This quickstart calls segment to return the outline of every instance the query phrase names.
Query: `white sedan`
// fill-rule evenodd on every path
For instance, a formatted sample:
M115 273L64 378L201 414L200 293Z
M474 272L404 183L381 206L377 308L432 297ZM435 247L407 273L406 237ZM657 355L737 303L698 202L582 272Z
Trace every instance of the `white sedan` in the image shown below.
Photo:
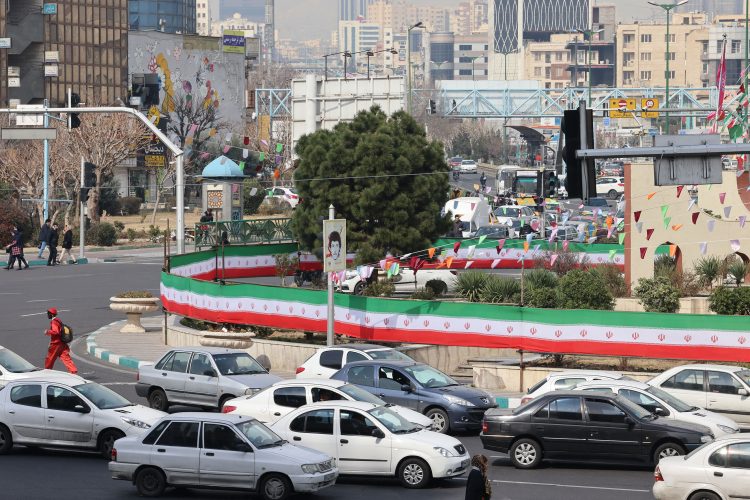
M387 403L369 392L359 387L340 380L328 379L294 379L278 382L254 395L240 397L227 401L222 409L223 413L251 416L268 426L293 410L305 405L320 402L339 400L362 401L381 406L386 406L409 421L424 428L431 428L433 421L424 415L408 408Z
M350 401L331 401L304 406L289 413L271 426L272 430L290 442L318 450L334 457L339 465L340 474L372 475L377 476L396 476L406 488L421 488L427 486L433 478L449 478L464 474L469 469L470 459L467 451L460 441L452 437L423 429L409 422L388 408L364 402Z
M669 457L661 459L654 473L655 482L652 491L656 500L725 500L747 498L750 491L750 438L746 435L734 435L723 437L704 445L683 457Z
M32 378L42 378L46 380L51 380L56 378L69 380L74 377L83 382L83 378L64 372L55 370L38 368L28 361L11 350L0 345L0 387L11 381Z
M477 163L473 160L463 160L458 168L459 171L463 173L477 173Z
M276 199L282 202L286 202L294 209L298 204L300 200L298 193L293 188L283 187L276 187L270 190L267 198L272 199Z
M109 470L113 479L125 480L134 483L140 496L159 497L168 486L226 489L253 490L264 500L283 500L295 492L315 492L333 485L338 475L335 463L327 454L289 444L261 423L248 417L205 413L178 413L164 417L145 437L130 437L118 440L113 450Z
M605 196L611 199L616 199L624 193L625 186L624 181L624 177L601 177L596 180L596 190L598 196Z
M0 455L8 453L14 444L31 445L59 448L80 448L96 450L108 459L115 440L125 436L143 434L166 413L132 403L106 387L71 376L68 380L60 379L49 380L31 379L9 382L0 392Z

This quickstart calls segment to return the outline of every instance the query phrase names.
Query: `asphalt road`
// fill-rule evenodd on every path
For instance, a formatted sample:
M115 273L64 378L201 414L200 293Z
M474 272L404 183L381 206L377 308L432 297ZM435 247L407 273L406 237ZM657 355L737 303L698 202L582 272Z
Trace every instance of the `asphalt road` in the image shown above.
M135 402L146 403L134 394L134 372L113 367L90 358L84 353L85 333L122 318L108 308L108 298L117 292L132 289L158 290L161 261L157 251L140 255L131 253L116 262L52 268L35 268L25 271L4 271L0 276L4 285L0 294L0 314L6 321L0 332L0 344L12 349L33 362L42 364L48 341L43 333L47 326L45 311L50 305L58 308L64 321L74 327L77 337L73 355L80 370L88 378L105 384ZM568 464L553 464L534 471L521 471L513 468L505 456L483 450L477 436L458 436L472 454L482 452L490 456L494 500L550 499L561 500L623 500L651 498L652 469ZM17 447L8 455L0 457L1 498L29 498L35 500L57 500L64 495L80 500L137 499L135 488L127 482L110 480L105 461L90 453L53 451ZM383 498L418 500L454 500L464 495L465 479L461 478L437 482L429 489L417 491L403 489L394 479L343 478L332 488L322 493L298 498L347 499L357 497L366 500ZM195 490L181 491L169 490L165 498L209 499L247 497L242 493Z

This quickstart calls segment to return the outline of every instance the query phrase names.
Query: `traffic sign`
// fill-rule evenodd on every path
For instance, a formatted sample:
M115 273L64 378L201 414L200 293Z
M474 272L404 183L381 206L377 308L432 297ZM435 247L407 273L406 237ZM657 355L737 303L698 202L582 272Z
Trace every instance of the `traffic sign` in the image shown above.
M636 109L636 98L609 98L609 114L610 118L628 118L632 117L633 113Z
M655 98L641 98L641 118L659 118L658 106L659 108L659 99Z

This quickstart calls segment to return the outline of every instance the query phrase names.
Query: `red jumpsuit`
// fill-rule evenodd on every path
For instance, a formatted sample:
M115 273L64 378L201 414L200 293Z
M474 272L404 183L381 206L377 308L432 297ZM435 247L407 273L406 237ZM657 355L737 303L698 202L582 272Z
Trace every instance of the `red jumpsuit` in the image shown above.
M57 358L60 358L69 372L73 374L77 374L77 368L71 359L69 346L61 340L63 325L59 318L55 317L51 320L50 327L46 332L46 335L50 336L50 343L47 355L45 361L45 369L52 369Z

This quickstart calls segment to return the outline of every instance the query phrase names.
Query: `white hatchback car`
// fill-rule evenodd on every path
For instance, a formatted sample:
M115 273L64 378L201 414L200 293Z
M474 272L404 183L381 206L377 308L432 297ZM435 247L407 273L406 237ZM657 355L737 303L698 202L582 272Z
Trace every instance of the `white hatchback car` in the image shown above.
M333 347L322 348L318 350L300 366L296 370L296 378L329 378L346 364L357 361L374 360L415 361L401 352L392 348L380 345L351 343Z
M596 179L596 190L598 196L605 196L610 199L616 199L624 193L625 186L624 181L624 177L613 177L607 176Z
M469 467L470 459L465 447L456 438L423 429L411 423L386 407L358 401L330 401L305 406L292 411L272 425L271 429L284 438L294 443L318 450L334 457L339 465L340 474L396 476L406 488L421 488L427 486L433 478L449 478L464 474Z
M201 413L180 413L166 416L146 436L125 438L118 441L112 451L109 470L113 479L132 481L140 495L150 497L160 496L168 486L255 490L264 500L283 500L295 492L315 492L333 485L338 475L335 463L328 455L309 449L291 445L255 419L242 416Z
M68 373L56 370L38 368L28 361L11 350L0 345L0 387L11 381L31 378L49 380L57 378L68 380L72 377L77 377L82 383L84 379Z
M586 382L576 385L575 390L599 392L604 391L618 394L656 415L677 420L703 425L711 429L714 436L720 436L726 434L733 434L739 432L739 427L736 422L726 417L686 403L666 392L658 388L639 381L623 380L601 380L593 382Z
M0 455L9 452L14 444L30 445L60 448L80 448L97 450L108 459L115 440L130 435L139 435L145 432L166 413L132 403L104 386L83 380L75 375L66 380L59 377L53 380L29 379L10 382L0 391Z
M528 389L527 395L522 398L521 404L524 404L541 395L556 390L571 390L581 383L600 380L633 380L628 377L618 372L601 371L593 370L568 370L564 371L551 373Z
M647 383L661 389L690 404L723 414L733 419L744 429L750 429L750 370L738 366L707 364L692 364L675 367L664 372L651 379Z
M240 397L227 401L222 409L223 413L251 416L268 426L293 410L302 406L323 401L341 400L362 401L388 407L409 421L424 428L431 428L433 422L429 417L408 408L387 403L371 393L359 387L340 380L328 379L293 379L279 382L254 395Z
M747 498L750 490L750 438L746 435L725 436L698 448L685 457L669 457L661 459L654 473L655 481L652 492L656 500L725 500Z
M287 203L294 209L298 204L300 200L298 193L292 188L284 187L276 187L269 190L268 199L277 199L283 202Z

